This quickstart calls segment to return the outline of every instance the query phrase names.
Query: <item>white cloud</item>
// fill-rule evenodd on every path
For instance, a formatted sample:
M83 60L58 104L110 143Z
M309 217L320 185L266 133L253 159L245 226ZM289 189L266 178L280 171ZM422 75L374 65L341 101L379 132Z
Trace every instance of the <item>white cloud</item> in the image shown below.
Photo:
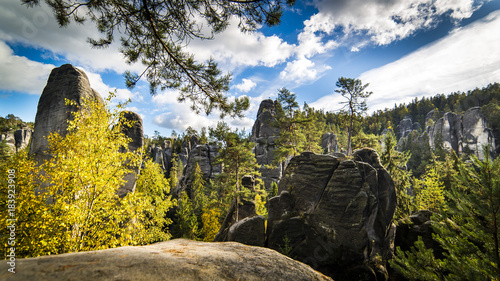
M306 58L301 58L292 62L288 62L284 70L280 74L280 78L284 80L290 81L294 81L296 83L303 83L307 81L313 81L319 78L321 74L327 70L331 69L331 67L325 65L317 67L314 62Z
M242 83L235 85L235 88L242 92L244 92L246 93L253 89L257 84L250 79L247 79L243 78L242 81Z
M219 121L223 121L233 128L244 129L248 130L252 128L254 121L253 116L255 116L259 105L262 99L260 97L256 98L248 97L250 100L250 109L246 112L247 116L242 118L231 118L227 117L223 119L218 118L220 112L216 111L210 116L194 113L190 108L190 104L185 102L183 103L178 103L177 100L178 92L165 92L151 98L152 100L161 113L154 116L153 119L153 123L161 127L178 131L183 131L189 126L199 131L203 127L215 127Z
M230 69L241 66L263 66L272 67L283 62L293 54L294 45L290 45L277 36L266 36L260 32L253 32L243 33L238 29L238 20L234 18L230 20L230 25L221 33L216 35L213 40L192 40L186 49L191 53L195 54L196 58L203 60L207 60L212 57L218 62L225 64L226 68Z
M42 48L51 52L57 56L62 56L67 60L76 65L81 65L88 69L95 71L112 70L122 74L125 70L133 70L138 72L142 72L144 68L140 64L132 65L128 65L119 51L119 39L108 48L102 49L93 49L86 41L88 37L98 39L100 34L90 21L83 25L74 23L64 28L60 28L57 23L50 8L42 1L40 7L28 8L19 1L2 1L0 4L0 40L15 43L21 43L38 49Z
M120 88L112 87L104 83L100 74L95 73L87 70L81 67L78 67L85 72L89 80L90 86L99 93L102 97L106 98L110 92L116 93L115 99L119 101L126 101L129 99L135 102L139 102L144 100L141 94L137 91L133 93L129 90L124 88Z
M455 21L459 21L470 16L485 1L461 0L342 0L337 1L317 0L315 3L320 12L305 22L306 26L303 33L316 33L320 32L329 34L337 28L342 30L345 35L341 40L346 40L349 36L367 35L374 44L385 45L397 40L405 38L413 34L418 30L434 27L442 15L447 14ZM321 45L321 41L316 44Z
M54 66L49 64L45 64L29 60L28 58L14 55L13 50L6 44L0 40L0 90L24 92L26 93L40 95L44 88L49 75Z
M457 91L465 91L484 86L491 83L500 81L500 53L498 49L500 42L500 15L500 11L495 11L483 19L457 30L436 42L426 46L390 64L363 73L359 78L365 83L370 83L368 90L375 92L367 101L371 111L393 106L396 98L398 103L409 102L416 97L431 96L440 93L447 94ZM317 108L323 108L329 110L338 109L339 94L333 94L322 98L311 104Z

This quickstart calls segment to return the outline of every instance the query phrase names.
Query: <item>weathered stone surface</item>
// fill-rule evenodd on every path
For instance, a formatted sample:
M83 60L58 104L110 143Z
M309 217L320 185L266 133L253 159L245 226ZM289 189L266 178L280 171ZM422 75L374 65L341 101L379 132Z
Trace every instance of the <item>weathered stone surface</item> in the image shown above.
M298 212L297 215L313 212L318 203L324 189L331 177L333 172L339 164L337 158L325 155L317 155L310 152L306 152L298 156L291 159L283 176L279 184L278 194L285 190L289 191L291 195L295 198L295 210Z
M263 247L265 244L265 221L264 217L260 216L254 216L245 218L235 223L229 228L228 235L228 241L232 241L242 243L248 245L255 246L259 246Z
M470 153L476 155L480 159L484 159L483 146L487 145L491 145L491 149L490 153L494 152L495 146L495 139L492 130L488 128L486 120L484 116L481 112L479 107L471 108L465 112L462 118L462 128L461 137L458 143L458 150L459 154L466 153Z
M339 152L339 150L337 138L336 134L329 132L327 133L325 133L322 138L322 143L323 153L328 154L332 152Z
M47 137L52 132L56 132L63 136L67 133L67 128L68 120L72 119L72 112L77 110L77 106L69 106L65 104L65 99L72 100L81 105L83 98L90 98L102 101L102 97L94 90L90 87L88 79L85 73L69 64L66 64L52 70L45 87L39 100L30 150L30 153L35 155L35 159L40 160L46 159L51 156L47 155L48 144Z
M0 134L0 141L5 141L6 145L9 147L10 153L14 153L16 151L15 144L15 140L14 133L12 132L5 132Z
M480 159L485 159L482 150L483 145L490 145L491 149L490 153L494 153L495 149L495 139L491 130L488 125L484 116L480 111L480 107L474 107L469 109L462 115L458 115L448 112L444 114L442 118L437 119L438 115L437 111L433 110L428 113L426 117L426 124L433 124L426 127L425 131L428 135L429 145L433 148L440 145L449 150L454 150L458 155L469 154L474 154ZM410 123L411 119L405 117L400 123L397 130L399 139L398 146L400 146L408 135L413 130L420 130L421 126L418 122ZM423 134L418 139L425 140ZM433 119L433 123L428 121Z
M31 129L27 128L25 129L20 129L15 131L14 134L15 142L15 146L17 151L21 150L25 148L29 145L33 131Z
M128 143L128 151L135 152L143 146L143 125L142 118L136 113L128 111L121 112L121 117L125 119L126 123L130 123L130 126L126 125L122 127L122 133L132 140ZM134 192L136 183L136 176L139 171L139 167L130 167L133 172L129 173L124 176L125 184L119 188L118 193L119 197L123 197L130 192Z
M395 231L392 219L396 204L395 188L391 178L380 162L378 154L373 149L363 149L354 152L353 160L341 159L328 155L316 155L312 153L304 153L299 156L292 158L279 185L279 195L269 200L267 232L267 246L280 251L287 248L291 257L304 262L335 279L344 280L387 280L387 271L383 265L375 262L378 255L386 259L392 256ZM362 278L358 276L359 268L364 268Z
M195 170L197 164L198 164L203 174L203 178L207 181L212 178L221 173L222 168L221 165L214 165L213 163L218 154L218 147L215 145L202 144L204 145L197 145L190 151L184 168L183 175L181 179L181 188L184 190L190 190L191 183L193 174Z
M96 251L75 253L16 260L16 274L7 272L9 265L4 262L0 265L2 279L7 281L22 280L76 280L148 280L169 280L173 281L196 280L246 280L250 281L273 280L333 280L316 271L309 266L289 258L273 250L260 247L254 247L232 242L220 243L213 243L201 242L183 239L176 239L170 241L158 243L146 246L125 247Z
M241 199L237 209L236 199L233 199L228 212L223 222L219 231L216 235L214 239L215 242L219 242L230 241L228 238L228 234L231 226L242 220L246 218L257 216L255 202L252 201L242 200Z
M404 117L399 123L396 127L396 135L398 139L405 137L413 130L413 121L410 115L405 115Z
M259 171L261 172L263 182L266 190L270 190L271 184L273 182L278 182L282 175L283 168L280 164L277 168L269 168L265 166L272 164L274 160L275 141L279 134L279 129L272 124L275 122L276 108L276 103L272 100L268 99L262 101L259 108L255 122L252 128L252 133L250 140L256 143L254 151L257 163L260 165Z

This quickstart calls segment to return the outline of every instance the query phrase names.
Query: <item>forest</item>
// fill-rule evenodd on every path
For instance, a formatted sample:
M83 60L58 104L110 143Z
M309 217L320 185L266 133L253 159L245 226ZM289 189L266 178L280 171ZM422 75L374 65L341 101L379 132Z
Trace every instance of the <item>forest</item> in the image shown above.
M66 137L51 133L49 142L52 158L37 164L25 149L14 154L2 148L1 177L1 191L2 201L1 210L3 254L10 246L10 214L16 210L16 257L32 257L70 252L102 249L128 245L143 245L178 237L207 241L212 241L223 223L232 201L251 200L255 202L257 214L267 217L266 201L277 195L277 183L266 190L262 183L249 132L234 130L222 121L215 128L191 129L166 137L157 132L151 137L146 137L143 149L137 152L123 152L129 139L121 133L121 127L130 125L120 115L123 104L113 109L108 106L112 95L104 105L88 100L82 105L89 110L74 113ZM495 153L487 153L481 161L474 155L459 155L443 147L398 146L394 126L407 115L423 124L428 111L461 113L472 107L479 106L495 136L500 132L500 83L468 92L424 98L366 115L366 108L355 113L347 111L325 112L304 104L301 108L295 100L295 94L284 88L278 90L276 115L271 126L279 128L273 165L281 165L292 157L307 151L321 154L325 152L321 146L321 138L327 131L337 134L339 151L346 152L352 136L352 150L370 146L378 151L384 167L390 174L395 184L398 202L394 220L396 224L407 223L411 215L420 210L431 211L433 245L420 239L409 249L397 248L393 259L389 261L390 268L409 280L495 280L500 274L499 252L500 162ZM214 164L224 168L213 178L207 179L196 164L188 189L180 187L184 164L178 156L184 143L194 139L200 144L213 144L219 149ZM163 145L167 140L171 145L173 156L170 169L165 170L151 160L150 147ZM132 165L141 168L136 175L136 191L120 198L117 193ZM3 133L28 125L15 116L10 115L0 119ZM241 183L244 175L252 175L256 180L256 188L250 189Z

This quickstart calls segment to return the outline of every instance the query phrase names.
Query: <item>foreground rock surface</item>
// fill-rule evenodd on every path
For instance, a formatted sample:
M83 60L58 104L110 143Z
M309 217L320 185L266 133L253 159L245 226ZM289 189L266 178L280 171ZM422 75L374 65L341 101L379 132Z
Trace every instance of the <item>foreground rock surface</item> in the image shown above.
M332 280L306 265L291 259L273 250L259 247L253 247L231 242L221 243L213 243L201 242L183 239L178 239L146 246L126 247L96 251L76 253L16 260L16 274L8 273L6 263L2 263L0 270L4 273L0 275L1 280L138 280L239 280Z

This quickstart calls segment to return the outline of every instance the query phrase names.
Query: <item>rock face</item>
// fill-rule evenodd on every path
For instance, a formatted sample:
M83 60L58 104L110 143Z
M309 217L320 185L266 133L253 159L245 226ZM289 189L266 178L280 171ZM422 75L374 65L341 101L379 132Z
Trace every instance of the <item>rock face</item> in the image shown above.
M329 132L327 133L325 133L322 138L322 145L323 151L326 155L327 154L334 152L339 152L339 150L337 138L336 134Z
M143 125L142 118L136 113L128 111L121 112L123 118L129 122L130 122L131 126L124 126L121 132L132 140L128 144L128 151L134 152L143 147ZM124 185L118 189L118 196L123 197L130 192L134 192L136 183L135 177L138 172L139 167L130 167L134 172L125 175L124 180L126 181Z
M8 131L0 134L0 142L5 141L10 150L11 154L19 151L25 148L29 145L31 138L32 133L33 131L31 129L27 128L22 128L24 129L20 129L13 131Z
M29 145L33 132L30 128L27 128L23 129L15 130L14 135L16 152L25 148Z
M80 106L84 98L92 98L102 101L102 97L96 91L91 88L87 77L85 73L69 64L66 64L52 70L45 87L39 100L31 146L30 153L35 155L35 159L42 160L49 158L47 152L48 146L48 142L46 138L51 132L56 132L63 136L67 133L67 121L73 117L71 113L77 110L77 106L69 106L65 104L65 99L73 100Z
M388 173L381 165L378 154L372 149L357 150L353 155L355 160L347 160L327 155L318 155L308 153L292 158L279 184L279 196L271 198L269 202L267 232L267 247L280 251L287 248L291 257L308 264L327 275L340 280L387 280L387 272L381 264L374 266L369 264L375 261L377 256L388 258L392 255L394 236L394 227L392 220L396 205L396 199L394 183Z
M237 243L214 243L200 242L183 239L178 239L146 246L124 247L97 251L74 253L16 260L16 274L8 272L9 265L3 262L0 266L4 280L51 280L148 280L169 280L173 281L196 280L246 280L250 281L271 280L332 280L308 266L293 260L275 251L260 247L252 247Z
M492 154L495 148L495 140L491 129L489 129L486 120L479 107L474 107L469 109L462 115L458 115L449 112L444 114L441 118L437 119L432 126L427 126L424 133L428 133L429 144L433 149L437 144L442 144L444 148L455 151L458 155L467 154L474 154L480 159L484 159L482 146L490 144ZM397 127L398 135L400 142L413 130L421 126L418 122L412 123L410 118L404 118ZM433 110L426 115L426 123L435 119L438 113Z
M480 107L475 107L466 111L462 118L462 128L461 137L458 143L458 149L459 153L467 153L471 152L476 154L479 159L484 159L484 156L482 146L490 143L492 151L495 149L495 141L492 130L488 128L486 120L484 116L480 111Z
M413 121L411 117L412 116L406 115L404 117L399 123L396 127L396 135L398 139L401 138L408 136L409 134L413 129Z
M273 122L275 121L276 109L276 103L272 100L268 99L262 101L258 111L256 120L252 129L252 134L250 140L256 143L256 146L254 150L257 162L261 166L259 170L262 174L262 178L266 190L270 190L271 184L273 182L278 182L281 177L283 168L279 166L273 169L265 167L265 165L270 165L274 160L274 151L276 148L275 141L279 135L279 129L273 126Z
M265 247L265 218L261 216L254 216L252 217L247 217L236 223L235 223L229 228L227 241L231 241L238 242L248 245Z
M196 145L193 149L188 152L188 154L185 164L183 172L183 176L180 181L181 183L181 188L190 190L192 176L195 170L197 164L198 164L203 174L203 178L207 181L213 178L217 175L221 173L222 169L221 165L214 165L213 163L215 159L218 155L218 147L215 145L201 144L203 145Z

